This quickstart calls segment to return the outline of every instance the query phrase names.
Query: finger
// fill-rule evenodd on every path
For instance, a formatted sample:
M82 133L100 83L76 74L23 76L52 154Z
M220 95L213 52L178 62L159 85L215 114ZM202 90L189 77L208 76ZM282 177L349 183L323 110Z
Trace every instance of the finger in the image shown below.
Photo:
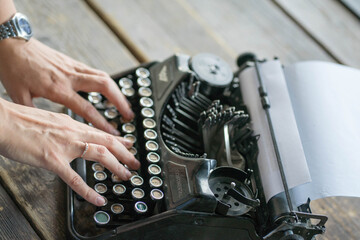
M95 75L109 77L109 76L106 72L93 68L90 67L85 64L84 64L80 62L76 62L74 65L74 69L79 73L82 73Z
M140 166L140 162L135 158L133 154L128 151L126 146L125 146L119 141L127 141L124 139L120 139L117 137L110 135L111 134L92 132L94 133L88 133L85 135L80 138L89 143L92 143L106 147L106 149L110 151L117 161L121 161L124 165L125 163L129 168L134 169L138 169ZM128 142L127 145L129 145ZM100 160L95 160L98 161Z
M114 128L111 124L107 122L105 118L97 111L93 105L84 99L75 92L71 92L73 93L68 94L68 96L62 98L59 102L72 110L72 111L81 116L87 121L91 123L96 127L106 132L116 135L120 135L119 131Z
M116 84L110 77L106 76L97 76L86 74L79 73L75 76L77 77L77 81L75 83L74 88L77 92L79 90L87 92L99 92L105 96L109 101L115 105L118 110L125 119L129 120L134 118L134 114L132 110L130 105L125 97L121 92L119 88Z
M97 193L85 183L81 177L71 168L69 164L66 165L63 166L65 167L59 168L59 169L57 173L58 174L60 178L62 178L64 182L72 188L72 189L86 200L91 203L97 206L102 206L106 203L104 199L101 195Z
M14 102L20 104L31 107L34 107L34 103L33 105L32 98L30 92L23 92L20 97L17 97L13 99Z
M105 167L125 181L129 179L131 177L131 173L121 164L119 162L115 157L105 146L91 143L88 143L88 149L83 157L88 160L99 162Z

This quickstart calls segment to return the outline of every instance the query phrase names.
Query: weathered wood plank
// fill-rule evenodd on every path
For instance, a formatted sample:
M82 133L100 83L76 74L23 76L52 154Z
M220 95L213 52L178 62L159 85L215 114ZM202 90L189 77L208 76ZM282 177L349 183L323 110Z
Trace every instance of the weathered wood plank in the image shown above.
M30 19L34 29L35 37L39 39L43 42L67 54L76 59L95 67L111 73L119 71L135 65L137 62L103 23L82 1L70 1L72 0L58 1L36 0L37 1L15 0L18 11L25 13ZM65 194L66 186L57 176L43 169L38 169L6 159L0 158L0 166L1 178L4 186L18 203L22 212L30 218L41 239L66 239L65 233L66 229L65 211L66 207ZM39 100L36 104L46 109L56 111L62 111L62 105L54 105L47 101Z
M360 24L359 19L352 15L342 4L337 1L329 0L294 0L292 1L280 0L275 1L312 36L322 45L338 59L343 63L355 67L360 67Z
M234 65L234 60L238 54L247 51L252 51L261 57L271 58L278 55L284 62L292 62L296 60L310 59L333 60L298 27L293 23L273 4L267 1L242 1L217 1L213 0L205 1L200 0L190 1L184 1L180 0L174 1L159 0L153 1L137 1L89 0L89 4L99 12L105 20L111 19L110 24L114 24L116 28L120 28L128 34L127 38L132 40L148 59L163 59L171 55L175 52L180 52L192 55L201 52L212 52L222 57Z
M14 203L2 186L0 184L0 239L6 240L7 239L15 240L18 239L40 239L37 235L34 230L24 216ZM13 230L16 229L16 231Z
M285 63L311 59L337 61L336 51L332 49L325 49L320 45L300 27L296 24L273 3L266 1L219 1L212 0L206 1L199 0L185 1L126 1L104 0L88 0L89 4L101 15L103 19L115 28L121 29L120 33L127 33L126 38L132 40L148 59L162 59L178 51L190 54L204 51L216 53L232 63L238 54L245 51L254 51L258 56L270 58L277 55ZM337 199L316 200L312 205L314 213L323 213L329 216L328 227L326 234L318 239L352 239L359 234L355 231L358 227L357 223L360 219L357 213L360 200L343 198ZM338 57L347 64L357 52L350 52L351 56ZM337 19L334 12L334 21L338 21L340 25L346 24L347 17Z

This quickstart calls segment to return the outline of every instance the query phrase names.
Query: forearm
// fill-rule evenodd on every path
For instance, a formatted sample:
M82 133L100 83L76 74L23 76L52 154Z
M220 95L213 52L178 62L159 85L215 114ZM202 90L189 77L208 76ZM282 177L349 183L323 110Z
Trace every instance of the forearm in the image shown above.
M1 24L7 21L16 13L16 9L14 4L13 1L14 0L0 0L0 24Z

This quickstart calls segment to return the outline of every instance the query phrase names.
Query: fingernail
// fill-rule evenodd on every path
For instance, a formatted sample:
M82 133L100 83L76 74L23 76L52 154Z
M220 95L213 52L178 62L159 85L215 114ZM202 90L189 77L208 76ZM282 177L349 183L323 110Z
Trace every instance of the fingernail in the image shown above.
M130 171L127 169L126 168L125 172L127 179L130 179L132 175Z
M98 196L96 199L96 205L99 206L103 206L105 203L105 199L102 197Z
M131 110L129 110L128 113L130 119L133 119L135 116L134 112Z
M127 148L129 148L133 146L133 142L132 141L128 139L124 139L124 144L125 144Z
M135 159L135 162L134 160L136 167L137 170L141 165L140 161L138 159Z

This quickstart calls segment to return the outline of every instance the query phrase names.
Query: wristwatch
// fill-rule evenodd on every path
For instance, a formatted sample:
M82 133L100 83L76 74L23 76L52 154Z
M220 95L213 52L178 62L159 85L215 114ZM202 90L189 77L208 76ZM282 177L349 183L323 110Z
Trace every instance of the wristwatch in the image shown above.
M32 34L32 30L29 22L26 16L20 13L16 13L10 20L0 25L0 41L4 39L11 38L11 37L24 39L27 41L31 38Z

